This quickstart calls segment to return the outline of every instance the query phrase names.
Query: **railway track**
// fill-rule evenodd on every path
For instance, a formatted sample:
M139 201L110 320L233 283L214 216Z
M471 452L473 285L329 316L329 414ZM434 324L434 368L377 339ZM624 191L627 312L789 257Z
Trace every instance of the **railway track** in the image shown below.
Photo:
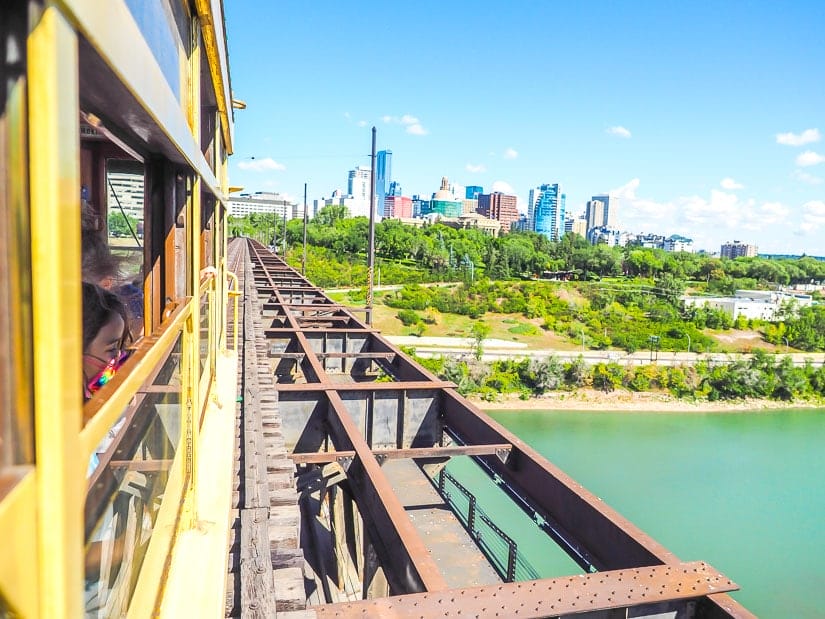
M264 341L260 307L253 268L250 261L250 248L245 240L235 239L229 245L227 265L238 276L243 302L238 327L238 401L236 410L232 508L225 617L272 617L276 611L279 617L295 619L314 617L314 612L304 612L303 554L299 548L300 519L294 482L294 466L288 458L281 432L275 391ZM228 339L233 335L228 328Z
M324 617L403 616L402 607L419 616L433 617L464 612L471 616L561 616L589 611L612 615L633 609L634 616L658 616L664 612L709 618L753 616L725 594L737 586L706 564L683 562L457 394L454 384L437 378L258 243L236 239L230 244L228 264L240 278L244 309L239 325L239 397L235 429L235 461L226 617ZM516 549L512 547L505 574L488 582L482 568L492 557L477 556L482 539L463 538L481 510L469 510L466 528L451 529L452 512L441 481L438 493L430 487L448 460L456 456L471 457L552 541L578 563L583 573L572 579L536 578L518 583ZM599 589L584 602L582 592ZM496 527L490 521L484 541ZM561 595L573 585L571 598ZM621 600L611 597L622 588ZM473 596L473 608L463 601Z

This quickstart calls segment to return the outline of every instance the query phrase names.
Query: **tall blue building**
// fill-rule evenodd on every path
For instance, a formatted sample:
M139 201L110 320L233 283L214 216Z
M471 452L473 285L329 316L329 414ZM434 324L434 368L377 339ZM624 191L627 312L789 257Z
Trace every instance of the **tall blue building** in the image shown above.
M377 153L376 172L376 213L380 216L384 217L384 202L385 196L390 195L389 191L392 180L391 168L392 158L392 150L382 150Z
M483 193L483 188L480 186L466 186L465 191L465 199L478 199L478 196Z
M402 189L400 183L396 181L391 181L389 184L389 190L386 195L398 197L402 196Z
M529 193L528 216L532 229L536 232L544 235L551 240L559 240L564 232L566 194L561 193L560 186L556 184L542 184L539 188L531 189Z

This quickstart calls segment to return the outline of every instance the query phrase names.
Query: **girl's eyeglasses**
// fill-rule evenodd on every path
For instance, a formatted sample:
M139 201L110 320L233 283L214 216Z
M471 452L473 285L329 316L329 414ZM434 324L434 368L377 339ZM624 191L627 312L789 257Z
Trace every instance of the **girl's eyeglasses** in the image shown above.
M122 351L106 363L103 367L87 384L87 397L96 392L106 384L111 381L117 371L123 364L127 360L130 355L130 351ZM88 357L92 357L102 363L102 360L92 355L85 355Z

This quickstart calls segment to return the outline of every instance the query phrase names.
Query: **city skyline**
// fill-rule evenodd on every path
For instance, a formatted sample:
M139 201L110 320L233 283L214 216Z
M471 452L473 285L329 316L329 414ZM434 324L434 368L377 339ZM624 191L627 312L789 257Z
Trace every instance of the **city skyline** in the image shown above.
M418 9L365 3L355 12L334 3L303 4L288 2L269 7L231 3L226 6L233 93L249 107L236 113L235 155L230 164L230 181L251 191L279 191L297 200L307 181L311 198L330 195L335 188L345 190L346 171L369 163L370 126L378 127L378 150L393 150L392 177L404 187L404 195L429 197L443 175L459 186L479 185L519 196L519 209L526 213L529 188L556 182L564 187L567 214L579 216L592 196L609 193L621 230L690 236L698 249L714 249L733 238L757 244L760 252L825 254L825 142L825 87L821 78L825 47L816 25L825 22L825 7L810 1L781 7L702 3L683 6L588 4L502 7L490 4L423 5ZM323 32L341 33L341 43L332 47L321 44ZM392 45L400 25L412 35L406 45ZM543 31L548 19L557 24L551 46ZM497 46L480 33L491 28L497 33ZM261 66L269 63L273 79L262 79ZM277 37L268 32L271 23L279 24Z

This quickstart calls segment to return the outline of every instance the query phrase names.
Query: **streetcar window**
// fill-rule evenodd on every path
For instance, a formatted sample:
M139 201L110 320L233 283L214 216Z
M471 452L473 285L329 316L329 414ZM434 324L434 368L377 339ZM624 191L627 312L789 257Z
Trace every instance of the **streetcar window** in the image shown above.
M0 451L0 501L18 477L12 467L33 462L34 453L31 386L31 294L29 241L25 234L28 229L27 144L25 67L27 15L24 3L0 3L0 76L0 213Z
M180 363L182 346L179 338L168 357L162 362L152 383L131 402L110 434L111 438L97 456L96 465L89 478L89 488L84 509L86 547L84 596L86 616L122 616L126 614L148 546L149 539L153 534L175 456L181 446Z
M111 252L120 262L120 278L114 289L126 305L130 321L130 331L137 338L142 334L144 318L143 311L144 243L145 203L145 171L143 163L134 160L108 159L106 166L107 222L108 244Z

